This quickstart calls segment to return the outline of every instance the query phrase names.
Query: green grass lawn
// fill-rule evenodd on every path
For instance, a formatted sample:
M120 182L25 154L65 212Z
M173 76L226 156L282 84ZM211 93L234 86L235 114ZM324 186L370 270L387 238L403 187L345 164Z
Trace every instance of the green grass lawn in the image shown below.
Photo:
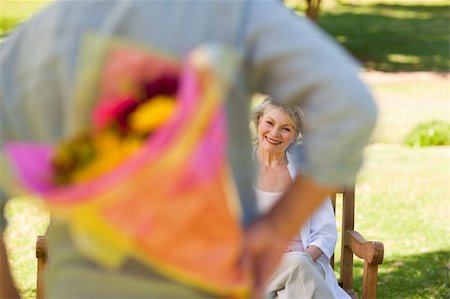
M373 93L379 105L379 116L380 120L373 138L374 142L383 143L392 143L399 144L403 143L405 137L417 124L432 120L442 120L450 122L449 85L449 77L430 73L417 73L383 74L368 72L363 76L370 84Z
M336 5L336 1L328 1L329 5L324 5L319 20L319 25L352 53L366 68L381 71L433 71L446 72L450 71L449 46L449 13L450 5L448 1L437 0L417 1L407 1L403 0L389 1L357 0L359 1L337 1L341 3Z
M355 228L368 239L382 241L385 247L385 259L379 269L378 298L449 298L450 294L450 184L450 147L410 148L402 145L403 138L416 124L435 119L450 121L450 107L448 89L448 77L428 74L387 74L383 75L368 73L365 77L376 97L380 112L380 117L373 143L366 151L367 160L359 176L356 188L357 197L356 205ZM358 291L361 287L363 264L357 261L355 271L355 287Z
M435 147L412 149L400 145L384 144L375 144L367 149L368 160L360 176L357 186L357 201L356 228L370 239L381 240L385 246L385 263L380 267L379 288L378 293L380 298L448 298L449 292L448 277L449 273L448 264L450 260L450 228L449 191L450 147ZM361 275L361 264L357 273Z
M450 161L449 157L450 147L436 147L412 149L400 145L388 144L374 144L367 149L367 161L359 177L356 192L357 196L356 205L355 228L370 240L383 241L385 250L385 256L383 264L379 266L378 289L377 293L379 298L446 298L450 295L449 276L450 249L449 226L450 213L448 205L450 194L448 186ZM354 274L354 287L360 293L363 265L361 261L356 259ZM338 200L338 212L342 204ZM339 261L339 251L335 260ZM336 268L338 274L339 262Z
M450 172L450 147L409 148L400 144L407 130L395 130L391 132L387 129L378 132L377 141L367 148L367 160L360 174L357 185L357 194L355 227L368 239L382 241L385 246L385 260L379 269L378 298L449 298L450 230L449 190ZM438 76L431 80L420 77L413 80L381 80L367 79L377 96L380 108L380 128L400 128L405 122L412 126L415 122L443 118L448 120L449 104L442 98L444 91L438 87L443 81ZM25 298L33 298L35 291L35 270L34 243L37 234L43 233L48 222L47 214L38 206L30 205L24 198L16 198L8 205L7 214L11 225L6 235L16 278ZM355 269L355 289L361 290L362 264L357 262ZM401 115L405 109L401 103L409 98L407 117ZM428 91L419 92L426 87ZM431 94L422 97L421 94ZM425 106L428 112L424 113Z

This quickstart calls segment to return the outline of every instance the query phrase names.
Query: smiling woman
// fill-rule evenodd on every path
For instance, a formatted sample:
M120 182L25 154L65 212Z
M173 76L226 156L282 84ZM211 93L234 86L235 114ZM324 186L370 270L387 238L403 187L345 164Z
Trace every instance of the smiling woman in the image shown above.
M275 102L272 98L268 97L260 105L255 108L253 119L253 123L256 129L255 148L255 152L260 168L256 185L261 186L268 191L274 192L285 191L292 182L287 166L288 163L286 155L287 148L292 144L295 144L298 138L303 131L303 125L300 110L292 106L281 105Z
M333 253L337 237L337 233L331 201L327 200L312 216L295 235L286 249L281 262L269 281L266 292L270 294L270 298L348 298L348 296L337 284L329 259ZM292 155L288 153L288 148L295 145L304 132L303 117L299 108L295 106L281 105L268 96L260 105L255 107L253 115L253 123L256 132L255 145L255 158L259 166L254 188L257 200L258 209L264 213L270 209L290 187L296 175L296 169Z

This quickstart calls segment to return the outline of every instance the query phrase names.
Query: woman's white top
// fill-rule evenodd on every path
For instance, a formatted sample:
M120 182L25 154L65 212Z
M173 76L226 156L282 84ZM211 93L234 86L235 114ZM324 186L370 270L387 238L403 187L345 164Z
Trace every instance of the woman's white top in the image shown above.
M257 202L258 210L263 213L267 211L277 202L284 192L272 192L264 191L255 186L254 186ZM287 251L295 251L304 252L305 250L301 238L300 233L298 233L293 239L291 243L288 246Z
M279 199L283 194L285 192L270 192L264 191L255 186L254 187L254 188L257 200L258 210L263 213L269 210Z
M332 205L331 200L327 199L324 202L303 225L298 234L302 248L306 248L311 245L317 246L322 250L323 254L318 258L317 262L323 267L325 274L325 281L331 289L335 298L344 299L350 298L348 294L338 285L334 272L330 264L330 259L334 252L337 239L337 231L336 222ZM271 208L274 203L280 198L283 192L276 192L270 196L270 192L264 192L269 194L269 195L257 202L261 212ZM287 155L288 163L287 167L293 180L296 178L297 158L288 148ZM261 195L264 197L263 192L254 187L257 198Z

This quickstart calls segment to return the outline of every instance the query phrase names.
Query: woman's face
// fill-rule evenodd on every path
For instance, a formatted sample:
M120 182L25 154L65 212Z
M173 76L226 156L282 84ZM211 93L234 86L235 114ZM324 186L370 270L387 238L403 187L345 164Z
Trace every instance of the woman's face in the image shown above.
M284 153L289 145L289 144L293 142L297 135L297 131L292 118L281 109L276 107L266 109L261 117L260 117L257 131L258 143L261 148L267 151L275 153Z

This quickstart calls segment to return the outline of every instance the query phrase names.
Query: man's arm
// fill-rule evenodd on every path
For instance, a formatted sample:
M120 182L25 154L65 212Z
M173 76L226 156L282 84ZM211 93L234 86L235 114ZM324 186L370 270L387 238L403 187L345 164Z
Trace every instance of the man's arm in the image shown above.
M0 235L0 298L10 299L16 298L20 298L19 294L15 285L12 278L9 265L4 242L3 241L3 237L4 236Z
M356 74L356 65L349 55L326 34L305 18L296 18L277 1L255 1L249 10L247 47L252 50L248 57L248 63L256 91L271 95L285 104L298 104L304 112L307 130L303 138L302 146L298 151L298 176L292 187L270 212L257 220L248 228L246 238L248 255L253 267L256 291L261 293L267 278L271 275L288 243L305 221L330 193L335 192L334 187L342 186L353 183L363 160L363 149L368 143L376 121L377 111L371 95Z

